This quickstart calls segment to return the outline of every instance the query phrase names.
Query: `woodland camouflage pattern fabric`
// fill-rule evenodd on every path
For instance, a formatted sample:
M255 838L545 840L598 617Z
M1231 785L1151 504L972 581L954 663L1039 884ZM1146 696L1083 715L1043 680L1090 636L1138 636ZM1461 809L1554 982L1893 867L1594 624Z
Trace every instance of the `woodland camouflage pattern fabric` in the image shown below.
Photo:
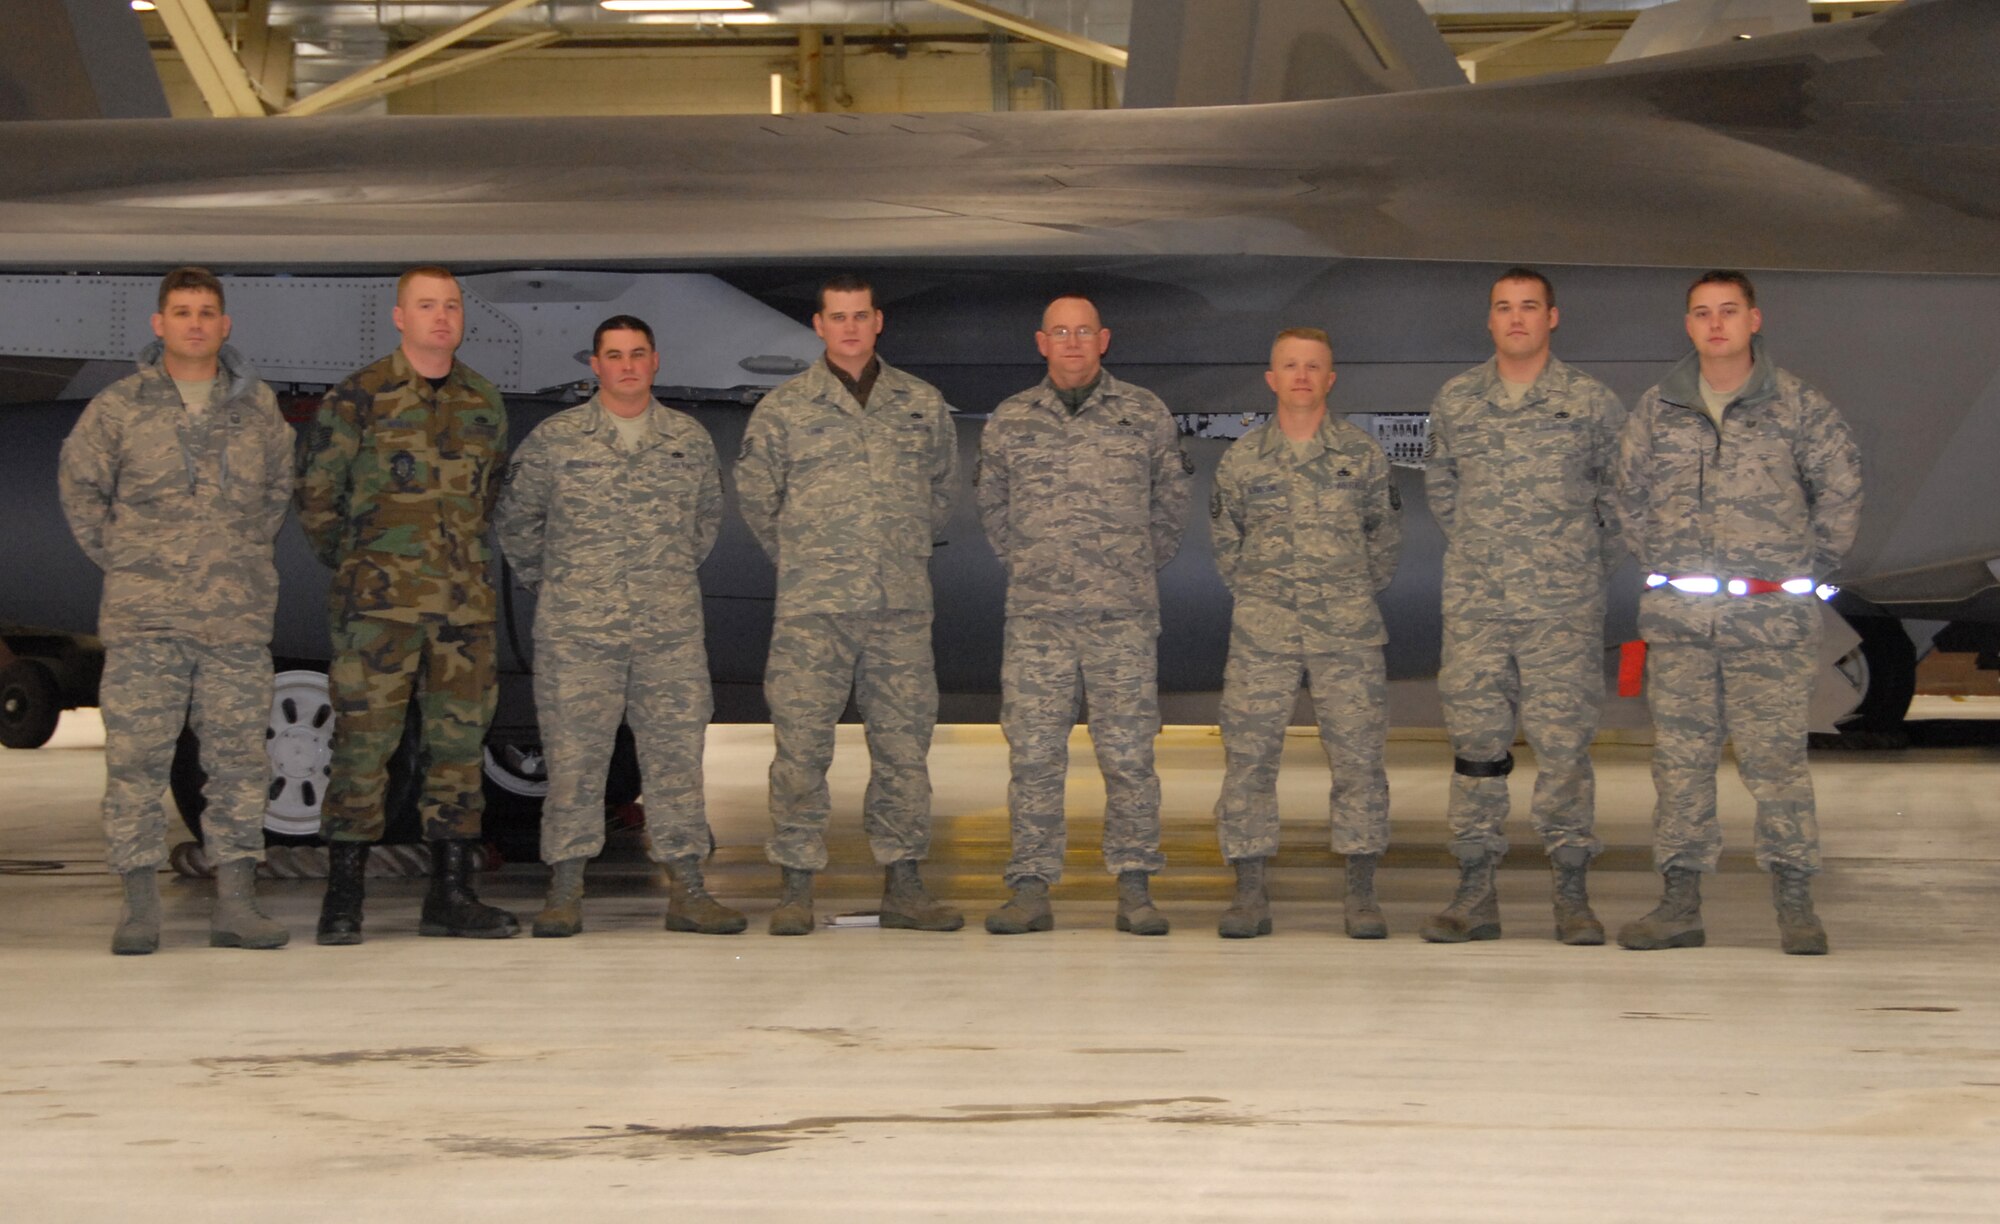
M507 417L498 389L461 362L455 362L444 386L435 390L409 364L400 348L331 389L301 441L297 501L300 522L316 556L336 572L328 603L335 623L363 615L408 623L431 617L459 626L495 620L496 597L488 575L487 521L500 487L507 448Z
M1279 811L1276 784L1286 729L1301 682L1308 683L1332 780L1329 795L1332 849L1342 855L1380 854L1388 844L1388 787L1384 757L1388 724L1384 625L1375 598L1393 577L1401 547L1400 504L1383 451L1370 437L1331 412L1299 455L1272 420L1233 442L1218 468L1209 514L1217 567L1236 600L1219 719L1226 756L1225 778L1215 809L1222 852L1227 860L1270 858L1279 848Z
M1844 421L1825 398L1769 361L1761 340L1755 340L1753 373L1715 424L1698 395L1699 360L1691 354L1639 401L1621 437L1616 483L1623 536L1647 573L1771 580L1831 576L1857 536L1862 497L1860 453ZM1721 850L1714 783L1725 739L1735 745L1739 774L1757 802L1756 855L1760 866L1812 873L1821 866L1818 831L1806 754L1807 708L1817 663L1822 608L1810 594L1698 595L1663 586L1642 595L1639 627L1648 644L1647 697L1655 726L1655 863L1713 872Z
M957 481L957 437L948 407L934 387L883 362L865 408L821 362L765 395L751 415L734 473L742 517L778 570L776 616L933 608L927 558L947 525Z
M207 644L269 643L279 587L272 550L292 490L291 433L270 390L233 348L223 347L215 392L205 412L185 412L177 387L160 364L164 348L156 341L140 356L140 369L93 397L63 445L57 474L61 505L81 549L105 572L98 635L108 643L167 633Z
M1072 415L1047 380L1000 403L986 425L980 442L977 501L984 532L1007 573L1006 616L1159 611L1157 572L1176 555L1185 522L1193 464L1181 447L1174 419L1156 395L1105 373L1081 409Z
M540 835L544 862L593 857L603 849L606 775L621 719L632 726L644 790L649 854L659 861L707 853L709 843L702 789L703 734L713 707L697 569L714 545L723 512L717 453L705 429L692 416L652 402L639 446L626 452L603 404L595 399L546 419L517 447L495 516L496 531L518 581L536 591L534 696L551 778Z

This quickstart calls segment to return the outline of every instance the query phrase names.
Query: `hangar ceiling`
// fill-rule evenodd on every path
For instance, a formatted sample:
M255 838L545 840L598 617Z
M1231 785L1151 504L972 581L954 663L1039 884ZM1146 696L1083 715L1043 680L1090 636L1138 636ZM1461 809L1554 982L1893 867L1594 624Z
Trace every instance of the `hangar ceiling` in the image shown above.
M1135 0L214 0L135 0L175 115L344 112L467 114L715 113L825 111L1085 109L1119 105ZM1634 22L1666 0L1419 0L1468 76L1487 81L1593 65L1610 60ZM1898 0L1683 0L1683 4L1744 13L1734 28L1760 33L1779 29L1759 13L1784 10L1800 21L1842 20L1892 7ZM1380 0L1321 0L1354 11Z

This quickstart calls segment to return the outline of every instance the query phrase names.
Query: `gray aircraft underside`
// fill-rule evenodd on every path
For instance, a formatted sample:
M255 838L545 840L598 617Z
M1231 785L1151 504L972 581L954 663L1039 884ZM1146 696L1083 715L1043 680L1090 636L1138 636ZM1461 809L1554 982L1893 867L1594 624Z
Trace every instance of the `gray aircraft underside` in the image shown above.
M1335 408L1352 413L1421 413L1443 379L1489 355L1483 301L1498 265L1535 262L1555 276L1563 319L1556 350L1632 400L1686 350L1681 295L1692 272L1720 264L1757 272L1772 355L1831 395L1859 433L1869 468L1863 535L1842 575L1844 609L2000 622L2000 503L1987 488L2000 441L2000 152L2000 5L1935 0L1809 31L1529 81L1326 101L1195 109L954 115L536 119L97 120L0 123L0 321L34 311L56 283L200 261L243 278L288 273L299 297L325 282L373 283L409 262L447 261L527 338L475 358L519 392L583 376L575 360L607 301L602 274L632 275L640 293L663 273L701 273L762 304L761 330L704 329L686 312L660 307L666 383L713 388L769 385L814 348L800 327L821 274L854 267L875 277L888 317L884 356L933 380L972 418L1040 375L1031 335L1046 297L1073 288L1096 296L1114 336L1108 364L1192 415L1265 411L1260 369L1275 329L1313 323L1332 332L1340 365ZM1218 686L1229 604L1207 556L1206 483L1225 441L1191 437L1201 484L1182 556L1164 571L1163 689L1212 693ZM996 688L1001 576L971 517L969 489L938 560L940 677L949 693L990 696ZM761 674L771 572L733 517L704 575L717 680L752 690ZM1395 675L1435 669L1439 543L1414 469L1402 468L1407 556L1387 600ZM67 541L37 527L0 542L5 573L66 576L7 591L0 621L70 628L95 597L95 576ZM35 474L0 491L9 524L49 511L35 490L75 407L8 410L9 466ZM325 580L288 527L279 653L324 651L317 599ZM305 370L313 337L264 334L232 280L238 339L270 369ZM699 412L730 456L746 409L712 402ZM1635 575L1618 578L1609 640L1629 635ZM968 474L978 421L960 423Z

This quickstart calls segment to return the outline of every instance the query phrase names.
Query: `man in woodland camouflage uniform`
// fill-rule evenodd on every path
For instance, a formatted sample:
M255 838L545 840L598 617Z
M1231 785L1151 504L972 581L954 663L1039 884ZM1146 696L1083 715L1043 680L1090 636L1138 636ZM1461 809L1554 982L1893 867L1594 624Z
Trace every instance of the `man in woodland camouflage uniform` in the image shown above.
M1685 320L1694 351L1639 401L1621 436L1615 476L1623 537L1648 575L1638 623L1648 651L1646 693L1655 728L1655 866L1664 876L1664 898L1652 912L1620 929L1620 945L1643 950L1703 945L1699 876L1716 870L1721 852L1715 783L1725 737L1734 744L1740 776L1756 801L1755 860L1771 874L1782 949L1789 954L1824 954L1829 944L1810 897L1809 879L1822 865L1807 751L1807 709L1818 665L1821 608L1814 587L1835 571L1856 537L1861 509L1861 458L1846 424L1826 398L1771 361L1764 348L1754 286L1741 272L1705 273L1689 290Z
M107 784L102 808L111 870L123 879L125 907L111 944L114 954L144 954L157 950L161 917L156 871L166 855L162 793L183 721L199 736L208 802L200 821L216 880L211 945L280 948L290 933L256 909L253 878L264 851L262 820L270 771L264 743L271 711L271 639L278 584L272 549L291 494L291 434L270 390L226 340L231 330L220 282L203 268L179 268L163 278L151 325L158 340L140 354L139 369L93 398L63 445L58 476L62 505L78 544L105 573L98 633L107 648L100 690L106 737Z
M1490 290L1488 323L1496 356L1446 383L1433 403L1428 423L1427 496L1447 541L1442 592L1444 638L1438 687L1455 757L1448 812L1451 850L1460 864L1460 885L1450 904L1421 927L1422 938L1436 942L1496 939L1502 934L1494 873L1507 848L1508 781L1517 726L1534 748L1537 767L1531 820L1551 859L1556 938L1569 945L1601 945L1605 935L1587 900L1586 869L1603 847L1594 832L1594 776L1588 750L1598 725L1604 692L1605 581L1617 557L1609 481L1623 409L1613 392L1550 354L1550 339L1560 320L1551 284L1537 271L1513 267Z
M489 578L486 529L506 458L507 421L498 389L454 357L464 332L463 295L449 270L425 265L402 274L393 317L403 341L394 352L346 379L327 394L300 450L298 516L315 555L335 572L328 602L333 649L329 680L336 715L331 777L321 816L331 871L317 931L320 944L361 943L363 884L368 848L383 835L386 764L400 742L413 692L421 713L422 832L431 849L432 872L419 929L421 935L506 938L519 930L513 915L480 902L471 883L483 813L481 746L495 702L495 594Z
M1157 571L1176 555L1185 518L1193 463L1181 448L1175 422L1158 397L1101 369L1111 336L1091 301L1072 294L1049 303L1035 340L1049 367L1045 380L999 404L981 436L977 497L983 528L1007 575L1001 723L1010 748L1009 808L1013 853L1004 873L1012 897L985 920L989 933L1016 934L1053 928L1048 890L1061 876L1066 841L1064 799L1069 739L1082 694L1106 793L1103 854L1118 883L1117 929L1164 936L1170 925L1149 897L1149 878L1165 865L1160 846L1160 789L1152 746L1159 729L1156 645L1160 627Z
M1332 780L1329 799L1332 849L1346 858L1345 929L1350 938L1382 939L1388 932L1374 892L1374 867L1388 844L1386 633L1375 597L1393 577L1401 542L1400 503L1383 450L1372 438L1326 409L1335 376L1330 340L1319 328L1283 330L1274 341L1266 381L1277 398L1276 415L1232 444L1218 467L1209 512L1217 568L1235 600L1219 721L1228 764L1215 811L1223 856L1236 869L1236 896L1217 926L1223 938L1250 938L1271 932L1265 866L1279 848L1280 820L1276 783L1286 730L1302 679L1309 687Z
M884 319L865 280L841 275L823 285L812 324L827 346L824 360L764 396L747 425L735 474L743 518L777 568L777 603L765 685L777 745L769 776L773 830L766 853L782 870L782 893L768 926L773 935L803 935L812 931L812 876L826 866L825 828L831 810L827 781L838 719L851 691L864 721L872 768L861 817L875 860L885 868L882 926L935 931L957 930L964 918L924 890L918 866L929 850L931 789L927 760L939 704L931 637L932 596L927 559L947 524L957 477L956 435L949 408L934 387L881 361L875 350Z
M605 781L621 718L632 725L644 789L648 851L673 880L666 929L724 935L744 930L744 915L717 904L705 889L700 864L711 843L703 799L703 735L713 707L697 569L715 543L722 512L721 476L713 443L697 419L659 404L650 394L661 362L649 324L621 314L597 326L590 360L600 388L592 400L542 421L516 450L495 516L497 534L519 581L537 592L534 685L551 782L541 825L542 857L553 868L548 902L532 924L535 936L571 936L581 931L584 864L603 849Z

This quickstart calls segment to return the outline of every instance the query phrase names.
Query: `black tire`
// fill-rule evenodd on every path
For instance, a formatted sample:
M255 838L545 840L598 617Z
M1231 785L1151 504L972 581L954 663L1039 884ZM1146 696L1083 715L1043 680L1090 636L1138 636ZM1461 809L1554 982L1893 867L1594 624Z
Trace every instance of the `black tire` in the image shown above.
M1862 693L1861 704L1838 724L1840 732L1893 733L1902 730L1915 691L1917 662L1914 645L1899 620L1889 616L1848 617L1848 621L1862 639L1858 647L1836 665Z
M34 659L18 658L0 669L0 743L11 749L32 749L42 747L53 734L62 713L62 695L54 673L45 665Z
M484 836L510 861L535 861L541 852L539 832L546 785L545 759L540 743L513 744L489 740L482 776L485 803ZM607 818L612 810L634 801L640 795L641 781L632 731L622 723L618 730L608 771L605 795ZM534 762L523 770L524 757Z

